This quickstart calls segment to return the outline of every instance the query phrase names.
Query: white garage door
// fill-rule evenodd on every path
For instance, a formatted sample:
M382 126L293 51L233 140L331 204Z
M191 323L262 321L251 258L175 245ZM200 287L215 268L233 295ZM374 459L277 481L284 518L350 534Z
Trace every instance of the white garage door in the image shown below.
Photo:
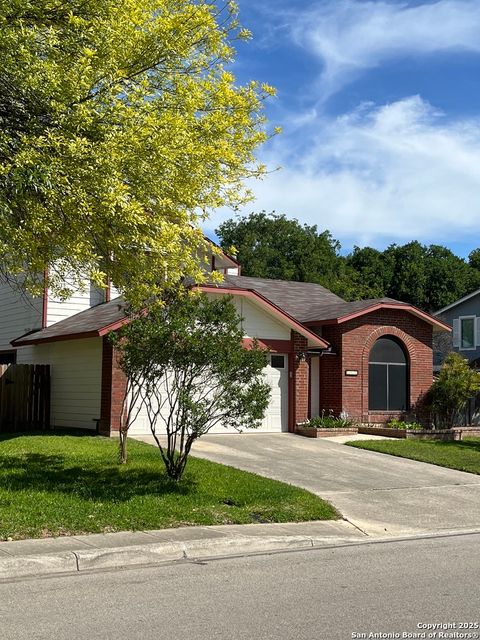
M269 354L269 364L264 370L265 379L270 384L271 388L270 402L263 420L259 427L255 429L245 429L243 433L275 432L288 431L288 355L284 354ZM236 433L236 429L226 429L219 424L208 433Z
M266 432L275 432L288 431L288 356L285 354L269 354L269 364L264 370L265 379L271 385L271 391L270 402L263 420L261 424L257 429L245 430L247 433ZM148 421L143 406L136 419L130 428L129 433L132 435L150 435L150 430ZM236 429L226 429L219 424L208 432L211 433L236 433ZM158 433L162 433L161 423L159 423Z

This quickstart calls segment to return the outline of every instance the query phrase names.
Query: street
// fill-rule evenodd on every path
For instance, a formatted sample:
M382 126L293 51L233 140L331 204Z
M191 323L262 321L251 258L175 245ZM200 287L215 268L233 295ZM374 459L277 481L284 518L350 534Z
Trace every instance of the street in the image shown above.
M341 640L366 637L370 634L399 633L394 637L457 638L480 637L479 628L460 629L459 624L471 623L475 627L480 621L479 579L480 575L480 537L476 534L372 543L262 556L255 556L96 573L81 573L67 576L21 580L0 584L1 640L45 639L66 640L84 639L149 640L182 638L200 640L214 639ZM450 625L449 631L425 629L432 624ZM440 635L452 632L471 635Z

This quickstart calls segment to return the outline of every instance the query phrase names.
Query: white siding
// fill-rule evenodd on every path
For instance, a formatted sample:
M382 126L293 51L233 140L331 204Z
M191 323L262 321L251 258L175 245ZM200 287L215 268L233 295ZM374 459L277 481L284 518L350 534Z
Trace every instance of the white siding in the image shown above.
M70 317L93 306L99 302L98 295L98 289L91 287L89 283L85 285L85 291L77 289L73 291L71 296L66 300L62 301L53 299L49 291L49 295L47 309L47 327L55 323Z
M117 288L111 282L110 289L110 297L112 300L121 295L121 294Z
M5 350L12 349L10 341L21 336L30 331L41 328L42 312L42 298L33 299L11 288L8 284L2 283L0 286L0 350Z
M55 342L31 347L25 347L18 350L17 359L18 363L41 364L51 364L51 420L52 426L57 426L95 429L96 425L94 419L100 418L102 355L102 338L90 338L77 340Z
M243 317L242 326L246 337L254 338L252 337L285 340L290 340L290 329L275 318L266 311L243 297L238 297L234 298L235 305L239 314Z
M259 338L283 340L291 340L290 328L275 318L271 313L241 296L233 296L233 302L238 313L243 319L242 326L245 338ZM215 297L222 294L212 293L208 297Z

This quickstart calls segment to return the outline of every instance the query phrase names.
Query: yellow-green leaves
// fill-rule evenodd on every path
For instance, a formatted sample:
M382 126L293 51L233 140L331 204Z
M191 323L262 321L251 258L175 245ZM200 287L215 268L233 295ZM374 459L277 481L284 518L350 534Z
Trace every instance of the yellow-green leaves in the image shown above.
M233 41L247 36L238 23L235 4L218 5L202 0L63 0L0 0L0 257L2 271L26 272L26 284L33 292L46 265L50 268L49 284L54 293L62 292L65 282L76 283L89 276L101 285L109 278L136 304L187 276L201 280L204 269L195 257L204 239L197 225L201 216L218 206L236 206L248 197L242 179L261 175L265 170L255 162L254 149L267 138L261 103L274 91L267 85L237 86L233 75L223 67L233 58Z

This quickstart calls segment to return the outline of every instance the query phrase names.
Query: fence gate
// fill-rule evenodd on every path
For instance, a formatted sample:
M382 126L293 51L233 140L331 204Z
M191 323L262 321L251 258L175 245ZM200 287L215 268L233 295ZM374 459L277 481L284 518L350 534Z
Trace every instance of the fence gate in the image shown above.
M12 364L10 365L0 365L0 432L7 433L33 430L37 429L42 430L48 428L50 424L50 365L32 365Z

